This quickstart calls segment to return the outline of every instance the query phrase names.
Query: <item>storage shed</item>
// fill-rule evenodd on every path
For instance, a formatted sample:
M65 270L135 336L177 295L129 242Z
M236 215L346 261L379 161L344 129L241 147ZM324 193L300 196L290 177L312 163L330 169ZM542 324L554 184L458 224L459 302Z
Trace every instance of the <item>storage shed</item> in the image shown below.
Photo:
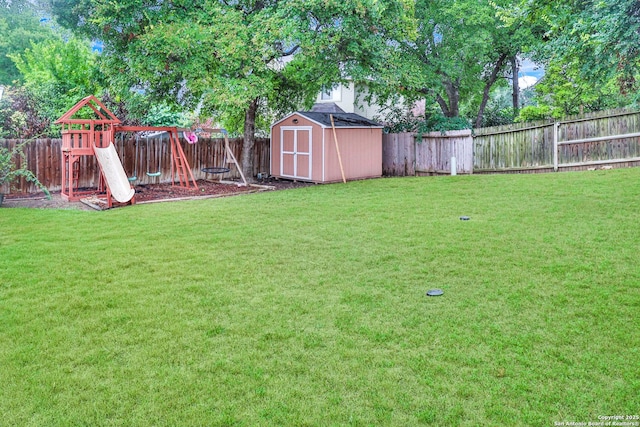
M340 164L341 159L345 177L348 180L378 177L382 175L382 125L354 113L313 112L295 112L273 124L271 128L271 175L275 177L322 183L337 182L343 180ZM333 132L337 137L337 150ZM332 115L335 128L333 128L331 120Z

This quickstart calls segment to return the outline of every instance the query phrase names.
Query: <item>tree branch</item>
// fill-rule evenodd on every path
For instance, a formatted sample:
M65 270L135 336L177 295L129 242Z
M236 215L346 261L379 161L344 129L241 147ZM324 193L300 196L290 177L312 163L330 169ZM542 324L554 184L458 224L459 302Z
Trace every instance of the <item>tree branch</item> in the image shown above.
M449 117L450 111L449 107L446 101L447 100L444 100L440 94L437 94L436 99L437 102L441 108L443 112L446 117Z
M507 53L502 53L498 59L490 75L488 80L486 81L483 93L483 97L481 102L475 124L476 128L481 126L485 108L488 102L490 90L493 85L497 79L499 73L502 68L507 57Z

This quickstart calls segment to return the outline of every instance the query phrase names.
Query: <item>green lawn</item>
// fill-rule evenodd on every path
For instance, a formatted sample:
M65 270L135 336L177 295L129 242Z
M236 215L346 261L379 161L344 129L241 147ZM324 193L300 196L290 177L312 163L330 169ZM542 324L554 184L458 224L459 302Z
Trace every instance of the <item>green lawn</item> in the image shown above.
M519 425L550 426L557 422L597 422L599 416L640 414L640 168L579 173L382 179L209 200L133 206L104 212L0 209L0 425L41 426L102 425L132 426L217 425L259 426L392 425ZM442 297L426 297L427 289L444 289Z

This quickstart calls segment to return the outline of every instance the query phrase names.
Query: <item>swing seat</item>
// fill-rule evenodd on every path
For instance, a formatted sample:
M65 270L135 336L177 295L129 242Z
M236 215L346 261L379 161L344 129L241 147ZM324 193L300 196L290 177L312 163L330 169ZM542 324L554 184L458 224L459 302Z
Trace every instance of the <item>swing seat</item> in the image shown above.
M163 173L161 172L156 172L154 173L148 172L146 173L148 177L158 177Z
M132 176L127 178L129 182L133 182L139 179L138 178L136 175Z
M202 168L201 171L208 174L222 174L230 172L230 169L225 167L205 167L207 168Z
M198 137L196 133L192 132L183 132L183 135L189 144L194 144L198 142Z

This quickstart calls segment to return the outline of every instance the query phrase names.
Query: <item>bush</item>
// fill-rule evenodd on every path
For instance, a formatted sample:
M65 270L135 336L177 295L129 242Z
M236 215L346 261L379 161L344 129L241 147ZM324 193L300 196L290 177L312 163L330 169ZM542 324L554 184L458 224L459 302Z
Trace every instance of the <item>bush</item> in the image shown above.
M520 112L517 118L516 116L515 122L524 122L544 120L551 120L558 119L562 118L562 111L556 107L552 107L548 105L542 105L538 106L529 106L523 107Z
M0 189L6 184L10 184L18 178L23 177L28 181L33 183L45 193L50 198L50 194L47 189L27 167L24 151L24 147L32 141L29 140L16 145L12 150L0 145Z
M446 117L439 113L428 114L426 117L417 117L410 114L394 118L392 117L385 128L385 132L391 133L406 132L415 132L420 136L425 133L434 132L439 132L444 133L447 131L455 130L470 129L471 125L469 121L462 117Z
M488 127L504 125L510 124L514 122L514 116L513 109L509 108L497 109L492 108L486 110L482 118L482 122L481 127Z
M44 116L39 110L37 101L25 88L7 88L0 103L0 138L32 138L38 135L59 136L59 130L52 131L52 120Z

